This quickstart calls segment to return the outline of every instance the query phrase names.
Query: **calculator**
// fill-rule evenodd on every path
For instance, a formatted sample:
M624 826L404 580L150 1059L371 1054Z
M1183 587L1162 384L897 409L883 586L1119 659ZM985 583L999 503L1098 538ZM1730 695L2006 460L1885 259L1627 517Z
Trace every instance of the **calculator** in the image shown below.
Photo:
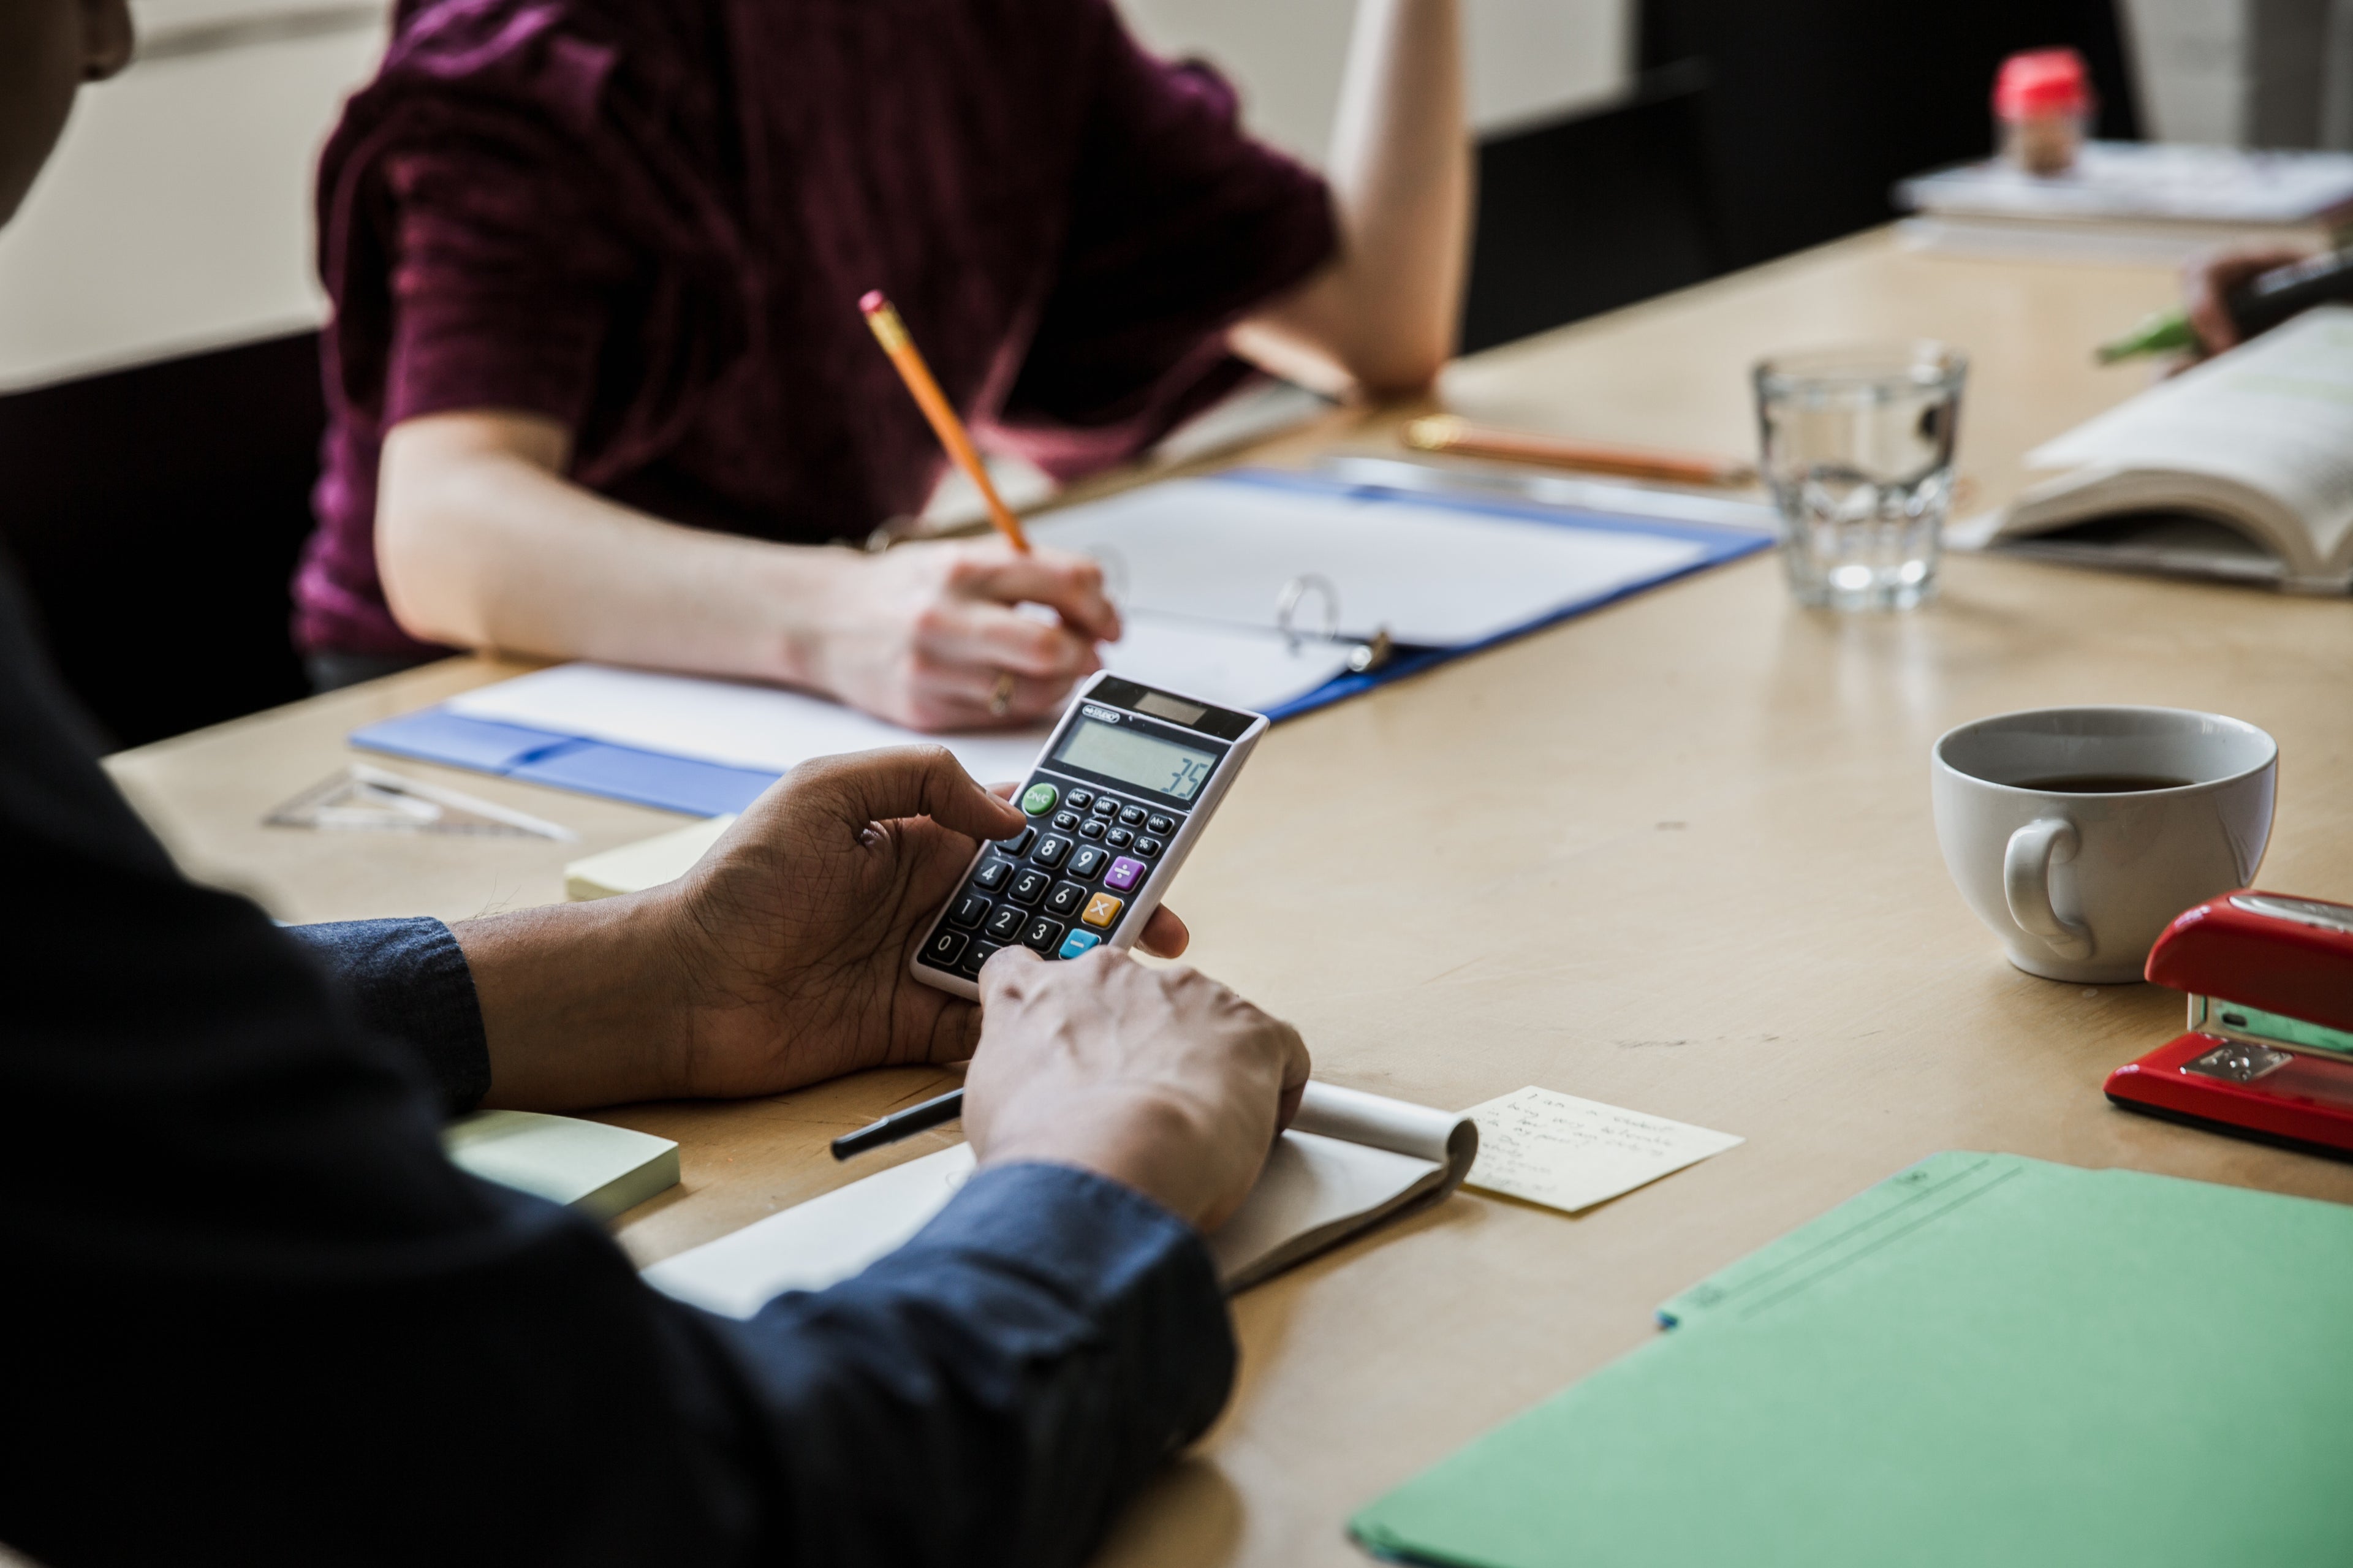
M1013 837L982 846L958 890L942 910L910 963L916 980L977 1000L976 976L988 957L1008 944L1023 944L1050 961L1076 958L1099 946L1124 952L1132 945L1269 721L1259 713L1227 709L1102 672L1070 704L1015 799L1028 820Z

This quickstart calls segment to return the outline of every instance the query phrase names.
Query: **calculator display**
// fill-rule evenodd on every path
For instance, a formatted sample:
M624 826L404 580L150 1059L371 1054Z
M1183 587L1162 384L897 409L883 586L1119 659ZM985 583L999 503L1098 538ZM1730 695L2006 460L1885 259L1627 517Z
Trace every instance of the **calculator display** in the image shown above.
M1188 801L1208 775L1217 760L1213 754L1187 748L1129 728L1083 718L1071 727L1054 757L1067 764Z

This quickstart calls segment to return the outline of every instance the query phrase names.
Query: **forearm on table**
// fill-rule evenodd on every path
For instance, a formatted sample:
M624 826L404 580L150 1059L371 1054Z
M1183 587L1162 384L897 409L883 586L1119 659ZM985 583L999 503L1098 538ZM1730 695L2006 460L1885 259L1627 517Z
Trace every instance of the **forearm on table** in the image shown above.
M844 572L860 559L848 551L780 545L670 523L597 496L563 477L566 443L561 428L544 421L459 414L412 421L391 431L385 441L376 547L389 605L406 630L425 639L554 658L580 658L807 685L814 673L814 631Z
M566 1110L673 1096L680 1092L687 1026L677 955L662 934L668 929L649 902L663 896L658 891L578 903L550 905L464 921L451 928L472 973L489 1060L489 1088L480 1103L491 1108Z
M1301 289L1236 329L1236 348L1289 374L1302 357L1321 354L1375 395L1417 391L1430 384L1454 348L1465 267L1472 195L1472 147L1465 121L1459 0L1364 0L1354 33L1327 172L1341 238L1336 260Z

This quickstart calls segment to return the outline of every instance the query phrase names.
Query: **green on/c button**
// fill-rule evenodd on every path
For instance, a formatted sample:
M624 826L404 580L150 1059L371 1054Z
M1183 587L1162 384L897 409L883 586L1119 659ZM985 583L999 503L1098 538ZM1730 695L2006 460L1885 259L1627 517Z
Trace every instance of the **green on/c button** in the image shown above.
M1033 784L1025 792L1021 801L1022 809L1029 816L1043 816L1054 810L1060 800L1059 791L1050 784L1041 782Z

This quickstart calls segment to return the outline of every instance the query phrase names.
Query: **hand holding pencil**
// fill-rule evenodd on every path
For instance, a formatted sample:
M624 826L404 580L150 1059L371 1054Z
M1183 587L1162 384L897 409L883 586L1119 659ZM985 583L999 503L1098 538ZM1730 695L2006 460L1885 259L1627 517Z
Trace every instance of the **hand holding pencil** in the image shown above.
M949 457L980 493L998 538L913 542L849 563L840 593L828 601L828 647L842 650L846 668L827 672L826 687L870 710L921 730L950 730L1029 723L1055 710L1074 682L1102 667L1094 647L1121 636L1119 616L1103 593L1100 565L1085 556L1031 547L1017 517L997 493L963 423L890 301L877 290L859 301L864 318ZM1022 612L1021 605L1046 605L1056 613L1052 622Z

